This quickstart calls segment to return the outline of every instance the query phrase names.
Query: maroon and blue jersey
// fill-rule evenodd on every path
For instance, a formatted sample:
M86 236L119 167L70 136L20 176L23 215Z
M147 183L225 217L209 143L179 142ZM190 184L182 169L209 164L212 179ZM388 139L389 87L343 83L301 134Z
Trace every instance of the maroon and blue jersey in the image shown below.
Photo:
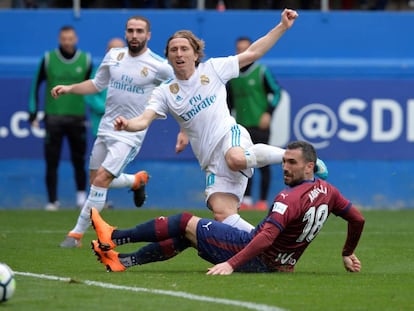
M293 187L287 187L277 195L267 215L251 233L247 233L222 224L218 225L214 222L207 226L208 230L203 230L210 220L201 220L197 230L198 242L199 255L213 263L227 261L238 271L293 271L295 265L305 250L322 228L330 213L343 217L349 221L358 220L359 214L346 216L352 205L349 200L345 199L334 186L321 179L316 179L312 181L306 181Z
M267 237L273 241L269 246L259 257L264 261L267 266L277 269L283 268L292 269L310 243L321 230L330 213L332 213L338 216L344 214L351 206L350 200L345 199L335 187L325 181L316 178L314 181L306 181L294 187L288 187L282 191L277 195L271 208L266 218L258 225L255 235L260 235L264 230Z

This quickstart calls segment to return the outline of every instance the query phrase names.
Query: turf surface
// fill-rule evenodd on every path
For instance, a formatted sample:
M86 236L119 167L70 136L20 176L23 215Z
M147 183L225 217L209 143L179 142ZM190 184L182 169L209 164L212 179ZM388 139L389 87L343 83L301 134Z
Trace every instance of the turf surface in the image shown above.
M171 260L148 265L134 267L123 273L106 273L103 265L96 260L89 246L89 241L95 238L94 231L90 228L84 238L82 249L62 249L58 247L68 230L72 228L78 215L78 211L70 210L51 212L36 210L0 210L0 262L6 262L16 273L17 289L11 300L0 305L0 310L124 310L211 310L215 308L222 310L408 310L414 310L414 265L413 228L414 210L394 211L363 211L367 223L356 253L362 262L362 273L355 274L344 272L340 255L346 232L346 224L342 219L331 216L318 236L298 262L295 274L234 274L230 276L208 276L204 274L210 265L198 257L195 250L190 249ZM121 228L127 228L156 216L172 214L180 210L148 210L144 208L137 210L103 210L102 215L108 222ZM252 223L257 223L264 214L248 211L242 215ZM124 245L121 250L126 253L135 249L140 245ZM195 210L196 215L211 217L209 211Z

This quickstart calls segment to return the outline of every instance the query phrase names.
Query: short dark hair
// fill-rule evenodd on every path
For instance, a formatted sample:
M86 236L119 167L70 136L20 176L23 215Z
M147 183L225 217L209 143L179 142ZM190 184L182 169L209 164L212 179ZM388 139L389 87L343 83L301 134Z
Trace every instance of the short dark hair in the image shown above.
M251 41L250 37L245 36L241 36L237 38L236 41L236 42L245 41L249 41L247 42L252 43L252 39Z
M65 31L74 31L75 33L75 28L73 26L69 25L65 25L60 28L60 32Z
M128 23L131 20L139 20L144 21L147 25L147 27L146 28L148 32L151 32L151 24L149 19L143 16L137 15L136 16L132 16L129 18L128 19L126 23L126 28Z
M315 148L310 143L303 141L292 141L294 142L290 142L287 146L286 149L292 150L293 149L302 149L303 156L306 162L314 162L316 167L317 154Z

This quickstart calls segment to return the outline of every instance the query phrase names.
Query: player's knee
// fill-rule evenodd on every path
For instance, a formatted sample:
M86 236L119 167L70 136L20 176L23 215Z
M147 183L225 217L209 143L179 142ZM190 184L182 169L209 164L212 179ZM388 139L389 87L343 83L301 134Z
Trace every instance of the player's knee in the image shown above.
M242 152L236 151L238 152L231 152L229 151L226 155L226 162L228 166L231 170L236 171L242 170L246 168L246 159L244 153Z

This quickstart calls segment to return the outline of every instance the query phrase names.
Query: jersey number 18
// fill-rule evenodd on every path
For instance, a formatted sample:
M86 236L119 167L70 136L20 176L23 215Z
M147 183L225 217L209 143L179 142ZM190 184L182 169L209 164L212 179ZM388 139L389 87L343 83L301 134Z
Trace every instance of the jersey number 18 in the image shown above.
M305 239L308 243L312 241L321 229L326 220L328 216L328 206L325 204L323 204L318 207L312 206L305 214L303 218L303 222L307 222L304 228L302 233L295 242L303 242Z

